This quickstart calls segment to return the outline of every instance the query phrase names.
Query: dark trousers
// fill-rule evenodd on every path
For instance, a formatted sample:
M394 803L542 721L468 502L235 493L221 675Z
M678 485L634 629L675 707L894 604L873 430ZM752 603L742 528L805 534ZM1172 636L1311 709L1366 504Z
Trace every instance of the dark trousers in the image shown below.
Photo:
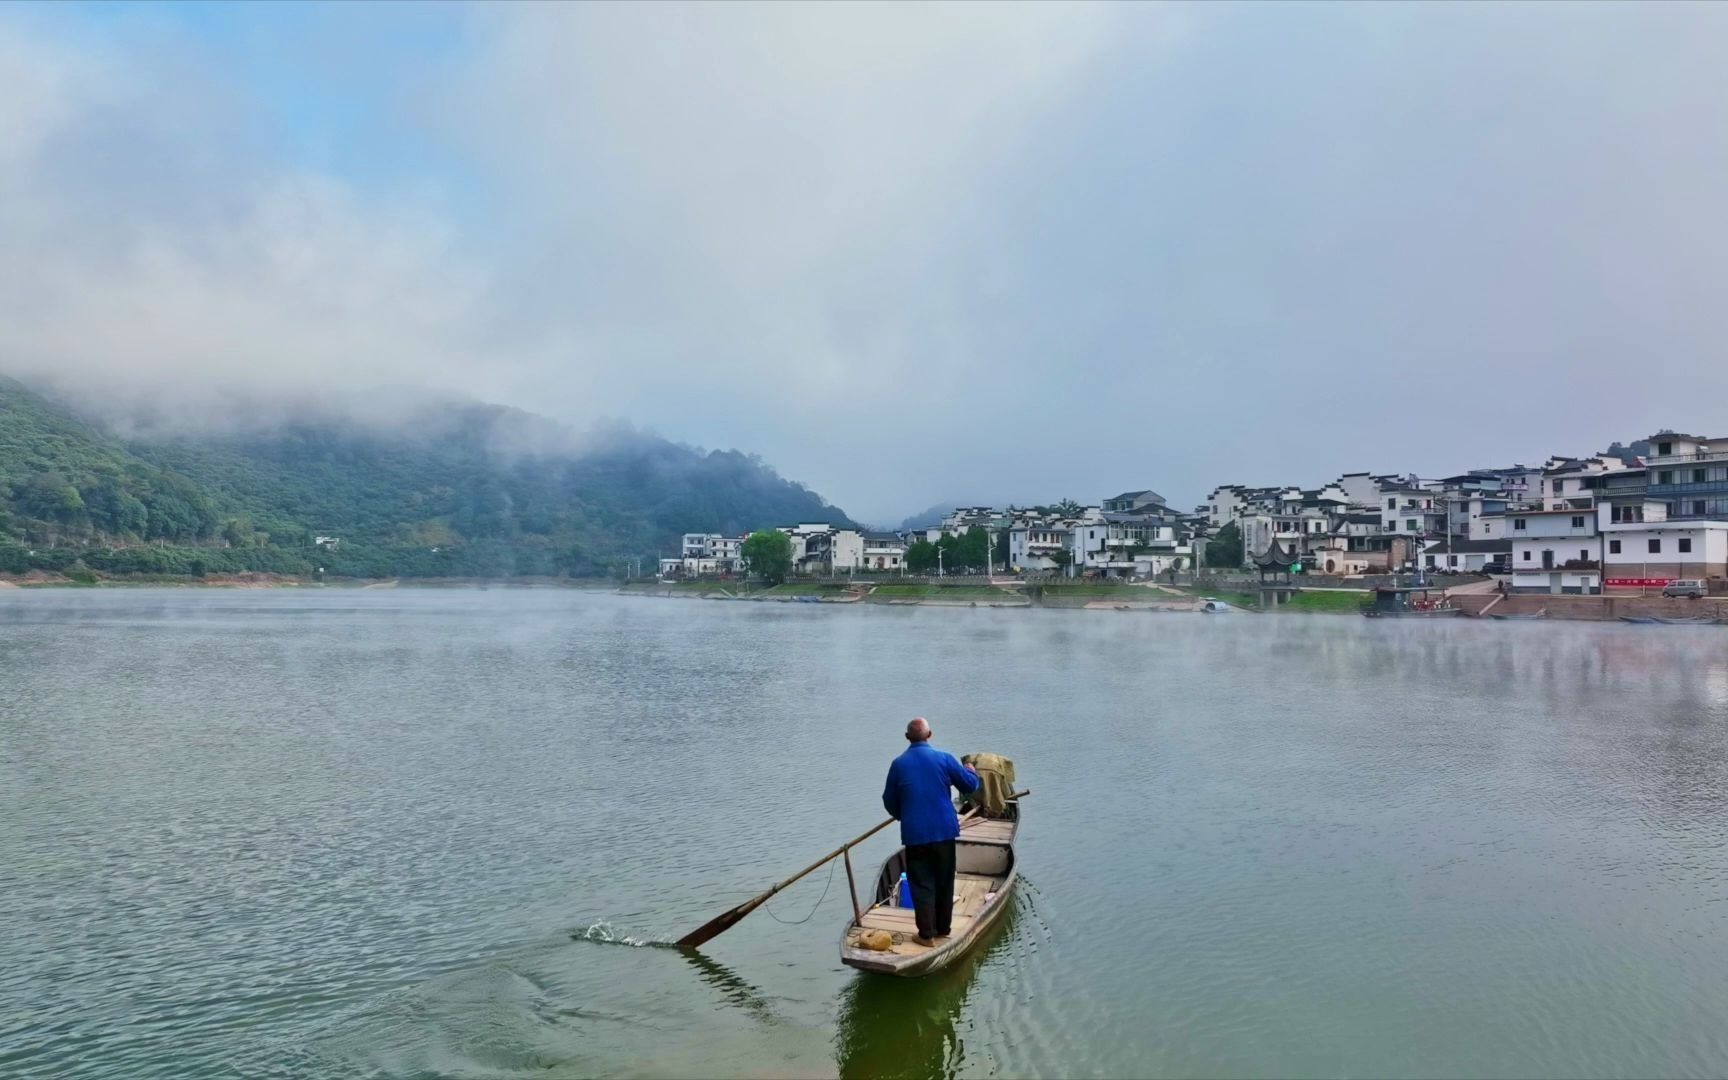
M950 935L956 867L956 844L954 840L906 846L906 871L914 905L916 927L919 935L927 938Z

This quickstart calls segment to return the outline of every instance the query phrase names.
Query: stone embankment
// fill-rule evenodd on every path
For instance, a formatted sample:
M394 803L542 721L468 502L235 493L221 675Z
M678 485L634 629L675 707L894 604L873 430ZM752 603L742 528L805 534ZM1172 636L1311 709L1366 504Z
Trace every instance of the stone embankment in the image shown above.
M1453 595L1449 597L1453 605L1472 615L1543 615L1548 619L1582 621L1613 621L1625 618L1709 618L1728 619L1728 597L1709 597L1696 600L1655 596L1617 595L1599 596L1532 594L1518 594L1502 597L1497 594Z

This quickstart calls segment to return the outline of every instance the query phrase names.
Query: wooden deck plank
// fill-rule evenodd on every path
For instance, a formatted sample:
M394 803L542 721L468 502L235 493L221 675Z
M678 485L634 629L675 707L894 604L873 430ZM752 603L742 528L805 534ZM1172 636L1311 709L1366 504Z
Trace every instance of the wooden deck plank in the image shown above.
M962 839L977 842L1007 843L1012 839L1015 829L1015 823L1007 821L993 820L984 820L969 825L962 830Z

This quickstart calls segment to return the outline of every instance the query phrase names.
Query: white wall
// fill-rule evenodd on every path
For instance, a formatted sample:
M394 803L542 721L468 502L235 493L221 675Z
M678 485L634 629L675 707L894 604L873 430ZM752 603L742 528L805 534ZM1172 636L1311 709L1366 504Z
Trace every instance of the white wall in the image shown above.
M1634 570L1648 563L1677 564L1684 570L1696 566L1696 576L1709 576L1707 569L1718 572L1728 561L1728 523L1695 521L1679 523L1645 523L1631 525L1612 525L1603 530L1610 549L1604 558L1609 577L1640 576L1636 574L1615 572L1617 568ZM1679 542L1683 538L1691 541L1691 552L1681 552ZM1653 539L1661 542L1660 552L1650 552L1649 545ZM1611 549L1617 540L1622 550L1617 553Z
M863 567L863 535L856 530L844 529L834 532L831 560L832 569L836 572L851 569L859 569Z
M1599 559L1600 541L1592 537L1540 537L1536 538L1514 538L1512 545L1511 565L1513 572L1542 570L1544 552L1552 552L1552 562L1556 568L1569 561L1582 559L1592 561Z
M1599 587L1599 577L1596 571L1570 571L1555 570L1544 572L1512 573L1510 587L1516 591L1531 592L1568 592L1595 593Z
M1506 515L1505 535L1516 541L1522 539L1592 537L1597 536L1596 512L1591 510L1576 510L1557 513L1515 513ZM1521 529L1519 522L1525 523Z
M1429 569L1447 569L1468 572L1480 571L1490 558L1490 554L1481 552L1453 553L1448 556L1443 543L1431 548L1423 554L1423 566Z

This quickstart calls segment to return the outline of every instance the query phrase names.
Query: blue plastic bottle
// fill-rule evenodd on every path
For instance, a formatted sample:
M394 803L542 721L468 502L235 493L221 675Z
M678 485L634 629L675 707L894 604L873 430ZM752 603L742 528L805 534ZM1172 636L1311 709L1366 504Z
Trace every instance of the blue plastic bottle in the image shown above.
M898 906L905 909L910 909L914 907L910 886L907 876L904 872L900 875L898 886Z

